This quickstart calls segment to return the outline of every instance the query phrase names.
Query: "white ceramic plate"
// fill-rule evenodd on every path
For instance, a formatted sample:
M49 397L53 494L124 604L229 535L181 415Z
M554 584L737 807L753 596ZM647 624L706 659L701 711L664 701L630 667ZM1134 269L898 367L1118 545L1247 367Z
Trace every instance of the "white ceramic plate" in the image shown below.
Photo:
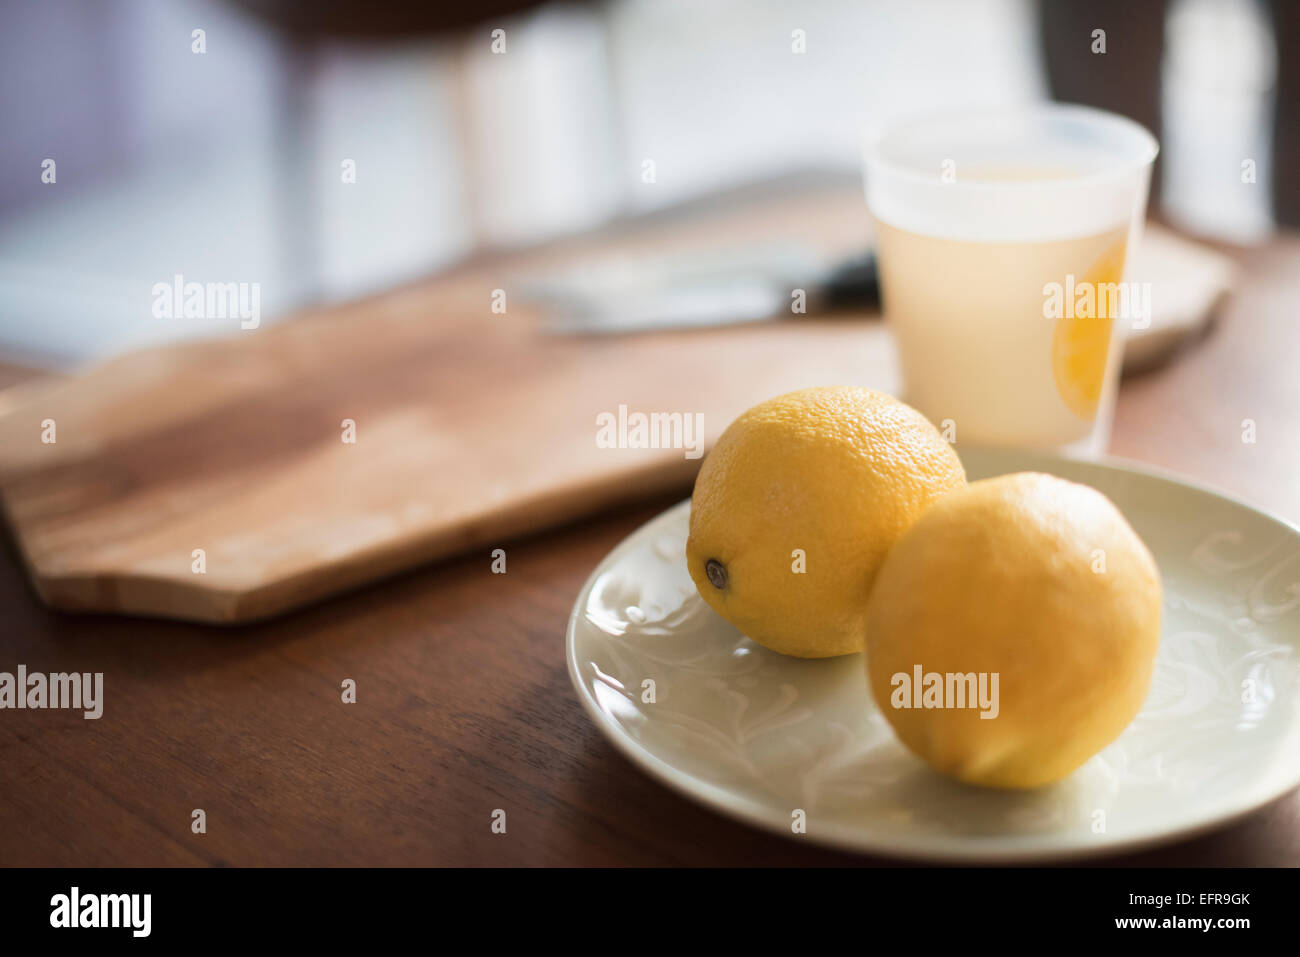
M684 501L639 529L602 561L580 593L568 626L568 669L583 705L609 740L646 773L717 811L786 836L851 850L933 860L1002 861L1075 857L1132 848L1197 833L1241 815L1300 785L1300 529L1217 494L1123 464L1082 463L1026 452L963 450L962 458L971 480L1021 469L1049 472L1096 487L1114 501L1153 551L1164 579L1164 626L1152 690L1140 714L1117 741L1063 782L1034 792L1003 792L959 785L931 771L899 745L867 691L862 656L810 661L780 656L748 640L699 600L683 557L690 503ZM796 810L805 812L806 834L792 831Z

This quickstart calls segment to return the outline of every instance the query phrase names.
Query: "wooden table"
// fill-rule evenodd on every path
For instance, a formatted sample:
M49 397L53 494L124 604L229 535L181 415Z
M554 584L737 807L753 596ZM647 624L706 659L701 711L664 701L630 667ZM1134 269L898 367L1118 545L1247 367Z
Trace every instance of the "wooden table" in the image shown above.
M105 714L98 722L64 711L0 712L0 865L333 865L824 864L879 863L756 832L696 806L641 774L606 743L576 702L564 665L564 627L575 595L591 569L624 535L690 491L685 487L654 501L510 544L507 575L493 575L486 552L440 563L269 623L238 629L52 613L36 602L10 543L0 549L0 670L105 672ZM1168 365L1125 383L1118 408L1113 453L1177 470L1295 520L1300 517L1300 320L1300 237L1288 236L1242 256L1244 281L1211 334ZM1196 840L1107 862L1130 865L1300 865L1300 792L1294 792L1240 822ZM1256 421L1257 443L1242 443L1242 419ZM341 683L356 681L356 704L341 702ZM206 834L191 832L192 810L206 813ZM506 834L491 829L495 809L506 810ZM9 366L0 382L22 374Z

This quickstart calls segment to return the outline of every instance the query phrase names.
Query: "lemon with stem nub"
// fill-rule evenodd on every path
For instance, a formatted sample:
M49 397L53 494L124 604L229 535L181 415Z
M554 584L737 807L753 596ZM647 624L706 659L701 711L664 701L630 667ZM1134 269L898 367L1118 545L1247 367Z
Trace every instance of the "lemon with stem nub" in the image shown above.
M863 388L833 387L809 389L780 396L746 411L727 428L703 464L694 487L686 552L689 572L705 602L750 638L777 652L809 659L862 651L866 600L881 563L892 545L933 501L966 483L963 468L951 446L921 414L891 396Z

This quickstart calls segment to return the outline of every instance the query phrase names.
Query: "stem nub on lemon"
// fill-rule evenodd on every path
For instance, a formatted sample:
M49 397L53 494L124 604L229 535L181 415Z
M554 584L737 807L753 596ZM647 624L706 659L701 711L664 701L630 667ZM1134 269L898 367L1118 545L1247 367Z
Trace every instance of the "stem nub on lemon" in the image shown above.
M882 566L868 604L865 651L869 685L877 704L903 743L935 769L969 783L1010 788L1033 788L1065 777L1117 737L1137 713L1149 690L1160 631L1162 585L1154 559L1115 506L1097 490L1044 474L1022 473L974 482L938 501L902 536ZM997 692L989 708L972 707L968 696L977 686ZM913 675L938 676L942 687L925 678L934 694L924 701ZM962 708L947 690L967 698Z
M943 495L965 485L964 469L950 445L921 414L890 396L858 387L811 388L779 396L745 412L728 427L701 467L693 492L687 548L688 569L704 601L751 639L774 651L809 659L862 651L867 597L887 552L924 510Z

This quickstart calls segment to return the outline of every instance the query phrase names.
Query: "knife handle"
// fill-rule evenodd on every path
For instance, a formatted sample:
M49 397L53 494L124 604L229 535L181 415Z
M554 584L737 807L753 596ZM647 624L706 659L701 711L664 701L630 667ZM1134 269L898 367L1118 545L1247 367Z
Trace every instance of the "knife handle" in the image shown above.
M880 306L880 288L876 259L873 251L844 261L833 267L827 277L822 290L822 304L829 309L845 309L876 308Z

